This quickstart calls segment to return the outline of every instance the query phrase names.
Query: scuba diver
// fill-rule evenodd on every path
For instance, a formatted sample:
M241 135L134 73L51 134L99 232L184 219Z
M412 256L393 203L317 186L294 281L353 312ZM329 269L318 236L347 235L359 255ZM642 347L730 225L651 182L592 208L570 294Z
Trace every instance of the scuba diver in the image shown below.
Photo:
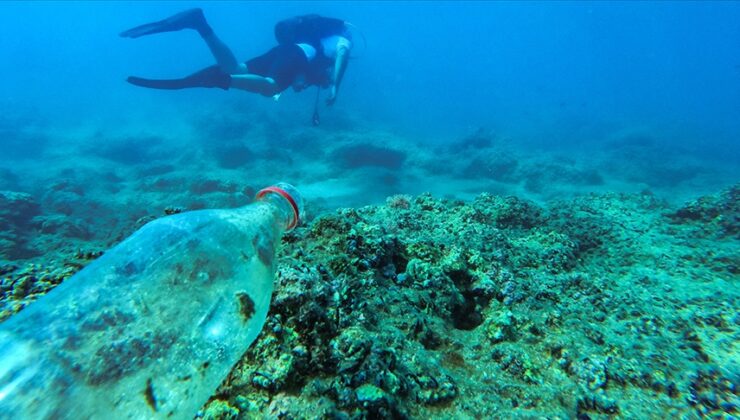
M261 55L239 63L230 49L217 37L200 8L193 8L156 22L144 24L122 32L120 37L135 38L152 34L190 29L196 30L207 44L217 63L181 79L149 79L131 76L126 80L130 83L139 86L158 89L179 89L199 87L228 89L233 88L277 98L283 91L292 86L296 92L312 85L331 90L326 105L333 105L346 69L352 44L348 23L338 19L312 15L297 16L277 23L274 30L278 45ZM314 111L314 124L318 124L318 112Z

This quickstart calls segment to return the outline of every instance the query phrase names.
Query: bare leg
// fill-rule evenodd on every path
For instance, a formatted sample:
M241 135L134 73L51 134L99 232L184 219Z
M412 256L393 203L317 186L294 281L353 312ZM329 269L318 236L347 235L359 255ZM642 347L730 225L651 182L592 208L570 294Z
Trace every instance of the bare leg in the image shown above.
M206 43L222 71L233 75L238 74L243 74L247 73L246 64L237 62L237 61L233 53L228 46L215 35L212 31L210 34L204 35L202 37Z
M233 88L261 94L265 96L272 96L279 93L278 88L275 82L272 78L260 76L255 74L235 74L231 76L230 88ZM246 72L246 65L242 64Z

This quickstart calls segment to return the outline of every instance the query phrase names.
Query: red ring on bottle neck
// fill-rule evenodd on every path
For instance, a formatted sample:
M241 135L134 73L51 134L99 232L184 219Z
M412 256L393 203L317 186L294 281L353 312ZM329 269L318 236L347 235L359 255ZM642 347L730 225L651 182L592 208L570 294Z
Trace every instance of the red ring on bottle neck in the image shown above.
M294 216L292 221L287 228L287 230L290 230L297 226L299 222L299 212L298 207L294 199L284 190L278 187L274 186L269 186L261 190L256 194L256 198L262 198L266 193L271 192L278 194L287 200L291 206L293 210Z

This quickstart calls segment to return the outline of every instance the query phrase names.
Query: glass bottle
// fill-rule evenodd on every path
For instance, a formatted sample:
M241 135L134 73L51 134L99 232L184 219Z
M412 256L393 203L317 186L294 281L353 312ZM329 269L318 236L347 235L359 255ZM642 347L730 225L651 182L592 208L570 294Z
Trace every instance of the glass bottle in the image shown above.
M47 294L0 325L0 418L112 418L123 419L168 418L192 418L214 392L259 333L265 320L271 296L276 265L275 251L284 232L296 226L302 212L302 200L296 189L286 183L260 190L254 202L241 208L191 211L160 218L149 223Z

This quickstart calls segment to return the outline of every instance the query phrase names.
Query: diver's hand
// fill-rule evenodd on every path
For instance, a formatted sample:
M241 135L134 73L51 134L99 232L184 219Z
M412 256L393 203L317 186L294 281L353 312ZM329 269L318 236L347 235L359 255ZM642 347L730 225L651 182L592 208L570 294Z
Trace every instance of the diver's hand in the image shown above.
M336 88L337 87L333 86L331 88L329 97L326 100L327 107L328 106L332 106L336 101L336 94L337 96Z

